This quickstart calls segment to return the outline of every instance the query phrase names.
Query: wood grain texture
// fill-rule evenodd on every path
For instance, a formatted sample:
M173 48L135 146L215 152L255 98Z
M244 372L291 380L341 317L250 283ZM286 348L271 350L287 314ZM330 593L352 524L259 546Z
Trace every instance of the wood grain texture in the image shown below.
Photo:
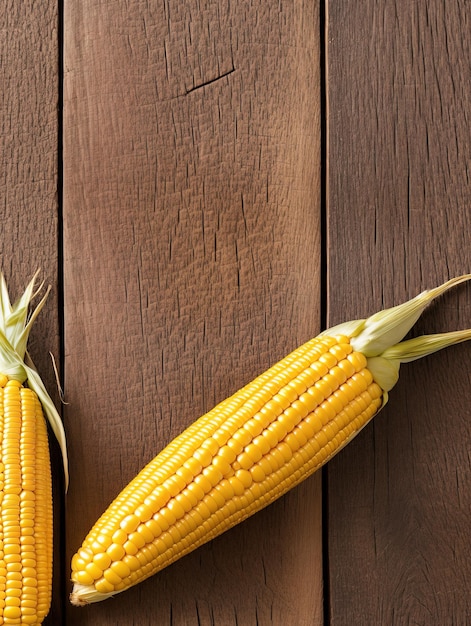
M319 6L317 2L242 1L238 3L168 0L162 3L68 2L65 9L64 142L64 246L67 427L70 436L71 480L67 511L67 559L71 556L103 509L140 468L188 424L320 329L320 178ZM83 609L68 607L67 624L160 624L229 626L233 624L314 625L322 623L322 578L320 480L317 476L262 513L134 589L108 602Z
M329 3L328 30L328 213L329 323L362 316L401 301L452 276L471 271L471 210L469 108L471 100L470 9L468 3L351 2ZM402 368L400 380L382 414L328 467L329 591L331 625L468 624L471 616L469 585L471 579L469 517L471 503L469 443L471 439L469 398L471 346L463 345ZM471 293L469 285L445 296L428 311L415 332L435 332L471 326Z
M0 9L0 264L13 300L18 297L37 269L41 268L41 278L53 287L47 303L34 326L29 343L29 351L48 390L59 408L59 402L55 378L49 351L53 353L60 367L60 348L58 264L58 201L57 196L58 174L58 118L57 105L59 94L57 24L57 8L53 3L17 2L6 0ZM50 614L43 624L60 624L62 619L63 574L60 555L63 481L57 443L50 436L53 467L55 544L53 603Z

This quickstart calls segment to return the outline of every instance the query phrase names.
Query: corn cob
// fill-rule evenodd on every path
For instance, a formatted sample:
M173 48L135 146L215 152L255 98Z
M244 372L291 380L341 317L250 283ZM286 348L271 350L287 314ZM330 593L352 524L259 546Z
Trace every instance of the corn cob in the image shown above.
M49 289L29 317L29 304L36 294L34 290L35 276L21 297L12 307L4 278L0 276L0 624L40 625L49 611L52 589L52 504L51 475L46 424L41 404L59 441L62 451L67 482L67 459L64 434L61 421L52 401L31 362L26 347L31 327L47 298Z
M145 579L274 501L318 469L352 439L387 402L388 393L397 382L400 364L420 358L452 344L471 339L471 329L402 340L430 302L451 287L471 278L465 275L419 295L406 303L378 313L366 319L353 321L331 328L305 344L195 422L158 454L118 496L91 530L72 560L72 603L78 606L103 600Z

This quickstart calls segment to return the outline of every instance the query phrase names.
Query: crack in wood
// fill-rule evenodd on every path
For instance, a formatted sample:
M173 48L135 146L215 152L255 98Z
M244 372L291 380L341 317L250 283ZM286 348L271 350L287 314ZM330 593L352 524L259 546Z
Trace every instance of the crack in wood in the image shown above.
M214 78L197 85L196 85L191 88L186 90L185 95L187 95L195 91L214 83L228 76L234 72L235 72L235 68L233 66L231 69L224 73Z

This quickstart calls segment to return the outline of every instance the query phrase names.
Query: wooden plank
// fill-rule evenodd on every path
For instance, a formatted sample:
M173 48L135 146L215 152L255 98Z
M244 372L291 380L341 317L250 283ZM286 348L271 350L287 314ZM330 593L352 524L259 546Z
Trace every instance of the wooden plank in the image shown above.
M464 3L413 3L402 1L329 3L328 36L328 145L329 324L363 316L401 301L452 276L471 271L470 229L471 212L469 106L471 95L469 26L471 15ZM468 624L471 605L469 590L471 538L468 515L471 504L470 470L469 371L471 345L461 345L420 363L402 366L401 378L385 410L328 468L329 579L331 624ZM471 291L468 285L442 298L420 321L416 333L471 327Z
M69 559L106 505L147 461L188 424L319 330L320 249L319 3L298 1L286 5L264 0L230 3L172 0L161 3L87 2L65 4L64 161L64 225L67 424L71 445L71 479L67 512L67 553ZM233 624L322 624L322 581L320 483L317 476L267 510L134 589L110 601L82 609L69 607L67 624L192 624L229 626Z
M58 308L59 291L58 278L58 205L57 196L58 174L57 148L58 144L58 77L57 6L52 3L37 3L28 0L19 3L11 1L3 2L0 11L0 218L1 227L0 248L1 269L5 275L13 300L20 294L37 269L41 268L41 277L53 287L46 306L33 328L28 349L53 399L59 405L56 383L49 351L54 354L57 364L60 365L60 335ZM62 473L57 447L51 435L51 447L54 467L55 539L53 603L49 616L43 624L61 624L62 583L63 574L60 563L62 487Z

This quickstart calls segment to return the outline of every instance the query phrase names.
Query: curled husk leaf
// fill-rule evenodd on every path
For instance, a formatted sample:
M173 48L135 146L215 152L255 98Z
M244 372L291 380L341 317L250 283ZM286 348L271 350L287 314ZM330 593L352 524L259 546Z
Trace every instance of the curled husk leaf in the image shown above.
M29 386L37 395L42 405L45 415L49 422L60 447L63 463L66 489L68 485L68 461L65 434L61 418L39 375L36 370L27 349L28 338L33 324L44 305L50 290L50 286L34 309L30 310L31 301L42 291L43 283L35 292L35 285L38 273L37 271L20 298L12 306L4 276L0 272L0 371L7 376Z

